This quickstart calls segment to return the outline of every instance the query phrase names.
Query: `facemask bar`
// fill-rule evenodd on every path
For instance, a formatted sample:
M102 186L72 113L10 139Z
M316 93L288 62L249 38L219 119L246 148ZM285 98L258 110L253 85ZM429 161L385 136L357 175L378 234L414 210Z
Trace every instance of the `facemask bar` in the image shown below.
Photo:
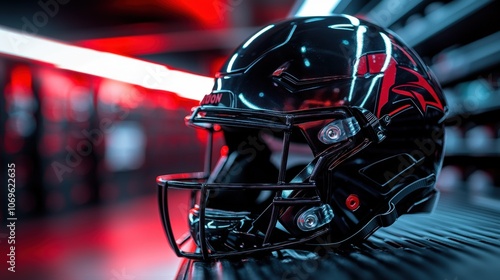
M202 127L208 132L206 150L204 162L204 172L182 173L169 175L165 175L157 177L157 183L159 184L158 195L161 219L170 244L177 256L183 256L187 253L181 252L179 248L183 246L191 237L189 232L183 235L179 240L175 240L169 217L168 204L168 188L165 183L168 181L173 181L189 183L193 184L195 182L204 182L209 178L212 167L213 140L214 126L212 125ZM190 205L191 209L195 205L196 201L197 192L201 190L197 188L192 188L190 196Z
M208 194L212 190L271 190L275 191L292 190L314 190L317 186L313 184L263 185L253 185L249 186L230 184L209 184L175 181L168 181L163 184L159 182L158 196L162 221L168 237L170 245L178 256L205 260L220 257L224 257L236 255L249 254L266 250L272 250L281 248L285 245L290 245L299 244L309 240L313 239L329 230L328 228L323 229L316 232L310 236L293 241L287 241L270 244L263 244L263 246L255 249L251 249L243 251L225 252L208 252L205 228L205 212ZM190 236L185 237L180 240L175 240L170 221L168 218L169 213L168 196L168 189L188 189L200 191L200 214L199 218L200 248L200 253L185 252L179 249L189 240ZM272 207L279 208L295 205L306 205L317 206L322 203L319 197L308 199L301 198L299 199L275 197L272 203ZM272 224L277 225L275 220ZM280 212L277 208L275 212Z
M313 183L309 184L300 183L296 184L287 184L285 180L286 172L286 166L290 141L290 135L291 131L285 131L283 139L283 153L281 161L282 164L279 173L278 184L244 185L230 184L185 182L191 180L200 180L200 177L182 177L183 181L178 181L176 177L171 175L161 176L157 179L159 186L158 194L161 216L170 245L178 256L205 260L220 257L225 257L235 255L250 254L266 250L267 251L281 248L285 245L289 246L296 244L303 243L327 232L328 228L321 229L306 238L302 238L292 241L279 242L271 244L269 241L276 226L279 214L281 209L295 205L307 205L319 207L322 203L319 197L307 198L282 198L282 190L315 190L317 186ZM206 213L205 215L208 194L212 190L264 190L273 191L275 195L271 205L272 209L272 213L268 225L263 242L261 247L243 251L225 252L221 253L215 252L209 252L207 243L205 226L206 222ZM192 193L191 208L195 203L195 198L194 194L198 191L200 192L199 223L199 241L200 253L191 253L179 250L188 240L192 236L188 235L177 241L174 236L169 217L168 192L169 187L171 189L191 189ZM206 172L194 174L198 175L204 174L203 178L207 178ZM206 162L205 167L209 165Z
M212 162L213 136L214 130L213 126L210 127L206 129L208 131L207 144L205 156L204 169L205 176L208 178L211 172L212 166Z
M282 154L278 180L278 185L282 185L286 184L285 180L286 176L286 169L288 157L290 142L290 137L291 131L287 129L284 133L283 142L283 150ZM273 203L272 209L271 220L266 231L264 242L264 246L269 244L269 240L276 225L278 218L279 212ZM275 196L274 200L282 196L282 190L275 191ZM291 121L290 117L286 117L286 125L289 126L291 125Z
M283 242L270 244L269 240L278 220L278 216L281 208L299 204L303 205L320 206L322 203L318 196L311 199L303 198L298 199L292 198L282 198L282 192L284 189L289 190L297 190L316 189L316 184L286 184L286 166L287 162L291 130L286 130L283 139L283 151L278 181L277 185L268 184L254 185L218 184L187 182L185 181L194 180L198 181L202 178L197 177L203 174L203 178L208 178L207 168L204 173L193 173L192 177L187 174L180 174L180 178L173 175L160 176L156 179L159 185L158 193L161 216L170 245L178 256L206 260L211 258L224 257L233 255L250 254L261 251L278 249L285 245L291 245L305 242L314 238L328 231L328 228L318 231L307 238L303 238L293 242ZM221 253L213 252L209 254L205 230L206 218L205 212L206 208L208 193L212 190L269 190L275 192L275 196L272 203L272 213L263 243L262 247L251 250L228 252ZM199 239L200 253L190 253L179 250L186 241L192 236L188 235L178 241L175 239L169 217L168 192L168 188L175 189L191 189L191 208L195 203L195 196L197 191L200 191L199 224ZM208 148L212 148L212 139L213 129L206 127L209 131L209 140L207 144ZM206 160L211 160L211 153L207 152ZM291 116L286 123L291 125ZM205 168L210 167L209 163L205 162Z
M254 111L231 108L207 107L197 107L190 116L186 117L185 121L187 125L205 129L211 126L211 124L217 124L223 126L247 127L257 129L268 129L274 131L281 131L285 132L291 130L293 125L328 118L334 119L345 118L350 111L348 108L340 107L327 110L323 109L313 109L306 111L291 112L287 113L260 111Z
M178 256L204 260L221 257L248 255L258 252L280 249L285 245L291 246L309 241L325 233L330 230L328 225L324 228L312 233L307 237L291 241L276 242L270 243L271 236L276 226L281 208L296 205L308 205L320 207L323 203L318 196L311 198L288 198L282 196L283 191L298 190L316 190L316 185L313 176L309 179L309 183L286 183L285 179L291 130L293 124L328 118L341 118L346 119L346 107L338 110L311 110L307 112L298 114L285 114L262 112L245 113L238 110L227 108L204 108L198 107L189 118L185 118L188 125L209 129L209 139L207 143L207 153L205 157L205 172L199 173L158 176L157 181L159 186L158 193L161 216L170 245ZM207 122L223 125L234 125L237 120L237 126L246 126L254 128L267 128L280 129L284 131L282 156L277 185L269 184L254 184L250 185L238 184L205 183L211 171L211 162L213 129L212 125L206 126ZM275 193L271 208L271 215L263 242L261 247L239 251L209 252L205 230L206 217L205 213L208 195L211 190L269 190ZM177 189L192 190L191 207L196 203L196 193L200 191L199 236L199 245L201 252L185 252L180 249L190 237L190 235L177 242L175 239L169 218L168 201L168 188ZM359 125L370 130L368 134L372 134L380 139L382 130L378 122L371 113L364 112L364 122ZM312 175L317 173L318 166L322 166L324 162L320 159L313 167ZM353 127L354 116L343 124ZM356 126L350 133L354 136L359 131ZM227 117L234 114L237 118Z

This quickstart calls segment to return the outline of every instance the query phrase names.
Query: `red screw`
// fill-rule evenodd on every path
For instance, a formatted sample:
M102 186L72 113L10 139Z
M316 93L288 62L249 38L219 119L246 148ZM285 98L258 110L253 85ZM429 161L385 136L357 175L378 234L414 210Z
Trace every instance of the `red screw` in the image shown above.
M354 211L358 209L360 205L359 197L358 196L354 194L350 194L346 199L346 203L345 201L346 206L349 210Z

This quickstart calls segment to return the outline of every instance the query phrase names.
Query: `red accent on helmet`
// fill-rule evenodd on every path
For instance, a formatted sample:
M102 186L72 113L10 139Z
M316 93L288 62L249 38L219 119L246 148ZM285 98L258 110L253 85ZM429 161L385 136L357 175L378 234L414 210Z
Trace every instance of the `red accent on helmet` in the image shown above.
M360 205L360 201L358 196L354 194L350 194L346 199L346 206L349 210L354 211L358 209Z

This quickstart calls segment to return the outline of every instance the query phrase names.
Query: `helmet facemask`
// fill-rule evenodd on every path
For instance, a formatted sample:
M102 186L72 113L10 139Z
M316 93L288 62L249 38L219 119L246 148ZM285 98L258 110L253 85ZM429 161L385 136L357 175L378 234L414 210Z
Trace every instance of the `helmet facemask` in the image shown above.
M370 112L355 108L342 107L325 109L317 109L272 115L260 112L245 112L228 109L198 107L186 121L190 125L206 129L212 138L214 124L222 127L228 149L227 155L223 155L213 170L205 170L203 178L183 175L184 181L180 181L172 175L158 177L161 210L166 231L173 249L181 256L205 259L263 252L305 243L332 230L330 223L335 215L329 200L329 174L339 164L372 143L382 141L384 137L382 126ZM188 189L192 191L188 221L190 233L184 241L176 241L170 223L168 207L168 193L170 189ZM178 248L190 238L199 248L198 252L185 252ZM211 160L212 140L208 140L207 160ZM315 139L302 135L316 135ZM232 121L228 127L227 120Z

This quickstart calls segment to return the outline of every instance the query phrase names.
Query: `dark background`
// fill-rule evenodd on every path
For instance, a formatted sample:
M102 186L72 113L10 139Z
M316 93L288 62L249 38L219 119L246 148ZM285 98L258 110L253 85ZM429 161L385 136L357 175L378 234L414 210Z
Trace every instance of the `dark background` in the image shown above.
M156 208L155 177L160 174L201 170L205 135L201 132L184 126L183 118L198 101L180 96L174 92L161 91L58 68L35 60L0 53L0 92L2 179L7 175L7 163L16 163L16 178L17 254L17 269L27 275L50 279L120 279L132 274L137 279L171 279L175 274L179 261L171 252L163 235ZM451 107L448 124L445 164L437 185L443 193L462 191L489 196L500 184L498 158L500 154L499 82L500 52L500 31L497 18L499 9L498 1L417 1L341 1L331 12L357 15L392 29L420 54L435 72L444 89ZM294 15L306 1L224 0L189 1L185 0L114 0L96 1L60 0L22 1L1 1L0 8L0 27L83 47L140 59L208 77L213 76L230 51L259 28L268 23ZM5 271L7 227L0 228L1 274ZM1 218L4 223L7 211L6 187L2 187ZM101 129L104 120L111 129Z

